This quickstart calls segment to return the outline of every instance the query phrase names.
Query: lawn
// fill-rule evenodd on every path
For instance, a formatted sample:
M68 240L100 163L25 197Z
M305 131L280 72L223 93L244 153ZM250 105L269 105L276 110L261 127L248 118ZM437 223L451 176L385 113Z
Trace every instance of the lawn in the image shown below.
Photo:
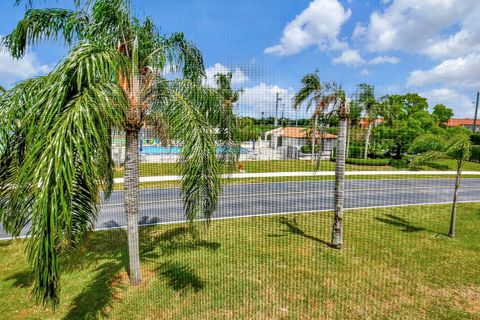
M420 206L348 211L345 217L345 250L336 251L328 247L332 216L330 212L213 221L210 229L195 240L190 237L185 226L180 224L141 228L141 245L145 283L135 288L129 287L125 270L126 258L125 234L123 230L96 232L89 236L86 246L64 258L61 304L56 313L34 306L29 295L32 280L23 253L23 240L0 242L0 314L2 319L94 319L98 318L129 319L336 319L479 319L480 312L480 203L460 205L456 240L447 238L449 206Z
M243 161L244 169L246 173L271 172L285 172L308 171L315 171L315 164L312 165L311 160L260 160L258 161ZM140 176L180 175L179 167L176 163L140 163ZM408 169L405 164L401 163L394 166L372 166L346 165L347 171L390 170L403 170ZM422 168L426 170L456 170L456 164L454 160L443 160L437 162L435 166ZM333 171L335 168L335 163L331 161L321 161L318 171ZM472 162L467 162L463 169L466 171L480 171L480 163ZM123 168L115 172L115 177L123 177L124 173ZM238 174L238 168L233 171Z

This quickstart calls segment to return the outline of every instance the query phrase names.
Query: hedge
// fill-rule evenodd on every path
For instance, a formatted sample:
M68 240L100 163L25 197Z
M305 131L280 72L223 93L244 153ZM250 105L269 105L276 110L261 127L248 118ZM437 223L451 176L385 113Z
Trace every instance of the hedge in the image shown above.
M470 161L480 162L480 145L474 145L473 147L472 145Z
M369 159L351 158L347 158L344 163L355 165L374 166L383 166L390 165L392 160L390 159ZM335 161L335 158L332 158L332 161Z

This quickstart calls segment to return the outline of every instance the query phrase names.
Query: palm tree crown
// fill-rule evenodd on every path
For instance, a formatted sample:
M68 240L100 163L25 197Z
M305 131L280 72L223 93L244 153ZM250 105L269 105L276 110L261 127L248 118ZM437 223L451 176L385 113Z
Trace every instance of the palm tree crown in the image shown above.
M225 129L225 134L218 138L215 128L231 124L220 120L230 116L231 111L221 108L222 99L216 90L204 88L200 83L205 74L202 55L199 50L179 32L168 37L158 34L151 19L142 22L131 15L128 0L76 0L75 10L55 9L29 9L12 33L1 40L15 58L21 57L28 47L47 39L60 40L73 47L65 59L48 75L20 83L0 97L0 222L10 234L16 235L30 222L27 256L35 274L34 296L40 301L58 304L60 261L65 248L79 243L85 232L92 229L99 207L99 192L103 191L107 197L113 186L113 170L111 132L113 128L124 128L127 138L125 185L125 206L129 228L129 247L134 249L130 257L130 275L140 279L137 224L138 216L138 132L145 122L154 119L153 124L168 137L182 144L181 158L183 179L181 188L185 204L185 213L191 221L199 214L210 218L216 207L220 190L220 163L216 156L216 140L233 141L231 130ZM165 71L181 71L183 78L167 80L164 76ZM132 259L139 263L132 266Z

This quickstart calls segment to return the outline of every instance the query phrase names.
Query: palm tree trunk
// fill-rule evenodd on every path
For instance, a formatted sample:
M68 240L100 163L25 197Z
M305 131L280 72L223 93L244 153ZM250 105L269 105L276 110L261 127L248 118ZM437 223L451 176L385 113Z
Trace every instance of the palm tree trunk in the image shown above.
M138 221L139 199L139 161L138 146L139 130L127 130L125 131L126 135L125 171L124 188L125 188L124 203L127 220L127 232L128 240L129 262L130 281L132 285L137 285L141 283L142 279L140 264L139 237Z
M346 150L346 158L349 158L349 151L350 143L351 129L351 125L352 124L348 123L347 129L347 133Z
M331 246L334 248L341 249L343 245L343 226L342 226L344 206L344 185L345 165L346 143L347 119L341 118L339 122L339 131L337 137L336 169L335 174L334 208L334 219L332 231L332 237Z
M312 145L311 156L311 160L312 164L314 163L315 147L316 138L317 130L316 131L318 120L318 115L315 115L314 121L314 125L312 131Z
M364 155L364 159L367 159L368 157L368 153L370 141L372 128L372 124L371 121L368 125L366 134L365 139L365 146Z
M462 162L461 160L457 160L457 172L455 184L453 200L451 214L449 233L448 236L452 238L456 237L455 236L456 218L457 210L457 206L458 190L460 186L460 179L462 171Z

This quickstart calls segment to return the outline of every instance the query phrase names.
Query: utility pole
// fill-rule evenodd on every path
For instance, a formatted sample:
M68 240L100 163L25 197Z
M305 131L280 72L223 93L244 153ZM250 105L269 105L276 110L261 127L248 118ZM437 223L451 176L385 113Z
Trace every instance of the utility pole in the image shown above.
M274 126L277 127L278 125L278 105L279 101L283 100L280 97L279 99L279 94L277 91L276 96L276 100L275 111L275 115Z
M276 95L275 110L274 126L276 130L278 123L278 103L283 99L279 98L279 94L277 91ZM278 138L276 134L272 136L274 149L277 149L278 142Z
M479 101L480 92L477 92L476 102L476 106L474 118L473 127L473 133L476 133L476 126L478 113Z

